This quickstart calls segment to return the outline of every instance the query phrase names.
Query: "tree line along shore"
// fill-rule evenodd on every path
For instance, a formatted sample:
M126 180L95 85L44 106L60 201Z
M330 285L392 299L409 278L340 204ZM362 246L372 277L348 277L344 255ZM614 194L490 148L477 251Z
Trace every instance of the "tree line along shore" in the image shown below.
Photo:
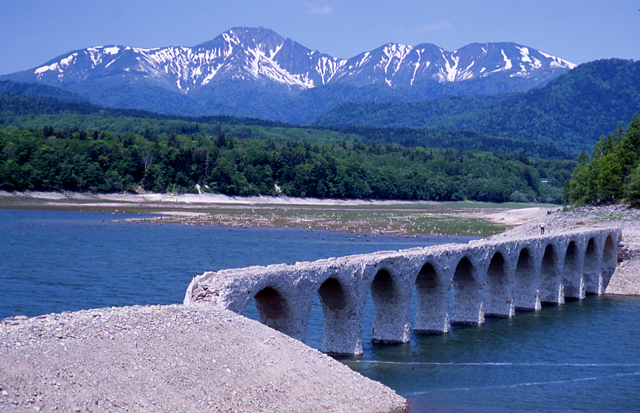
M0 191L87 191L103 193L118 192L194 193L199 191L232 195L284 195L296 197L454 201L467 200L494 202L561 202L564 182L570 177L575 161L528 158L520 153L504 154L489 152L417 147L409 148L398 145L373 143L288 141L232 137L221 134L217 136L115 132L71 128L57 129L50 127L35 129L9 127L0 129Z

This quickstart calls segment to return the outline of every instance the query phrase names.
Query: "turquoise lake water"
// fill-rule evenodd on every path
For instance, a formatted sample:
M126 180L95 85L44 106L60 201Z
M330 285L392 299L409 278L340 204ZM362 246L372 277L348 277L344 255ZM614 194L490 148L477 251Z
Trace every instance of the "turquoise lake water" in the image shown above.
M363 321L364 356L339 359L366 376L386 384L411 401L411 412L640 412L640 297L589 297L585 300L570 302L560 307L544 307L541 312L519 313L512 319L488 319L485 325L477 327L453 327L451 335L413 336L411 343L403 345L372 345L369 340L373 307L368 300ZM0 319L22 313L27 316L108 306L181 303L187 285L194 276L206 271L237 267L309 260L384 250L394 250L454 241L467 242L469 237L451 238L427 237L410 238L386 236L354 238L353 234L293 229L247 229L113 222L138 215L83 214L70 212L0 210ZM316 301L309 321L308 344L319 348L322 335L322 309Z

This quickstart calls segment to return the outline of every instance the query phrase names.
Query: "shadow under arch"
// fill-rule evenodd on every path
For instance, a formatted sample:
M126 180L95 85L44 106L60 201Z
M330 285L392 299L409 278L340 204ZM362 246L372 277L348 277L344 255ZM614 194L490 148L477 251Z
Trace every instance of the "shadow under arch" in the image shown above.
M351 324L347 320L350 313L347 308L347 297L343 287L339 280L333 277L329 277L323 282L318 290L318 295L322 309L324 321L323 326L323 334L321 351L333 355L340 355L345 353L341 349L343 345L344 339L351 332L346 330L351 328Z
M571 240L567 246L564 259L563 272L563 276L564 294L565 298L573 299L577 300L585 298L585 292L581 258L575 241Z
M520 250L514 275L514 305L516 310L529 311L539 311L541 308L538 286L539 281L537 277L534 259L529 249L525 247Z
M483 297L483 287L477 279L476 269L471 262L468 257L464 256L458 263L456 267L452 282L453 294L451 309L451 322L457 324L478 325L484 323Z
M600 295L604 292L602 288L601 268L598 259L598 255L596 247L596 242L595 238L590 238L587 244L585 251L583 265L583 275L585 287L585 294L596 294Z
M269 286L259 291L253 298L255 302L259 317L261 323L265 325L290 336L294 336L292 315L288 304L284 296L273 287Z
M416 310L414 327L413 331L417 334L444 334L450 332L449 305L449 285L430 262L428 262L423 265L418 274L415 282L416 296Z
M399 289L395 282L391 273L386 269L381 269L376 274L370 286L370 290L374 308L374 313L371 339L373 343L405 343L409 341L410 337L410 325L408 317L404 310L408 306L404 305Z
M509 318L515 316L515 310L513 300L512 288L507 271L507 264L503 255L500 251L496 251L493 255L487 270L486 285L484 291L484 311L486 316Z
M610 233L606 238L603 249L602 262L601 267L601 271L603 291L606 290L612 276L615 271L617 263L617 259L618 249L617 241L614 241L613 237Z
M561 275L558 268L558 264L556 258L556 250L552 244L548 244L545 248L540 268L540 300L543 304L552 305L560 305L564 304L564 293L561 281Z

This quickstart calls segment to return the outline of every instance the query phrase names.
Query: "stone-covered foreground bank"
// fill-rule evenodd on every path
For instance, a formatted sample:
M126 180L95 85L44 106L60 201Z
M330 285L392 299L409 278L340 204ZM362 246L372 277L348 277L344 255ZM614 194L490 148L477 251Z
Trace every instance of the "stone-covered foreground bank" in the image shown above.
M400 412L406 409L406 401L390 389L357 373L322 353L256 322L225 310L173 305L99 309L26 318L20 317L0 322L0 412L75 412Z

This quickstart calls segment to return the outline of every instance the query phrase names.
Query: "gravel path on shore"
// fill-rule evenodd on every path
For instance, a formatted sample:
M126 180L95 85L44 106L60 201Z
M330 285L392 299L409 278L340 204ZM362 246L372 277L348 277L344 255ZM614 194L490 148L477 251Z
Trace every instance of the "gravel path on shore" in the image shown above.
M403 412L407 402L392 390L353 371L341 363L303 344L257 322L221 309L172 305L99 309L26 318L18 317L0 322L0 412L336 412Z

